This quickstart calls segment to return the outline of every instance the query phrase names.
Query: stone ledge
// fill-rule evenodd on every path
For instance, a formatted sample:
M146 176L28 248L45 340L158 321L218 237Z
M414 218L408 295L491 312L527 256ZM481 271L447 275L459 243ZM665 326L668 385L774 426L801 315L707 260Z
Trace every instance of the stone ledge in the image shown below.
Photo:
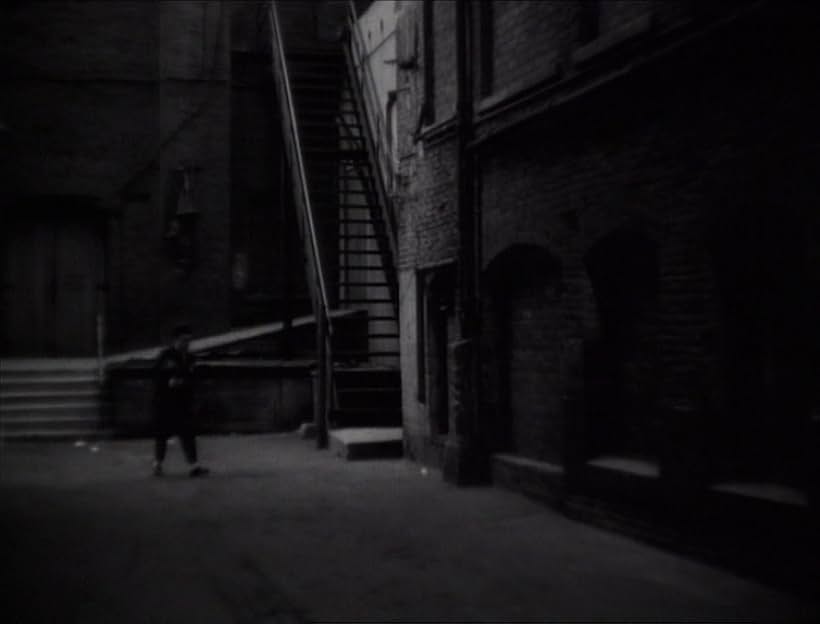
M329 443L331 451L338 456L348 460L361 459L390 458L398 458L403 456L404 449L402 429L397 427L363 427L361 428L350 428L333 430L329 432Z
M494 454L491 459L491 479L493 483L500 486L552 504L561 504L565 496L565 479L563 467L549 463L509 454Z
M660 478L660 468L658 463L636 458L621 456L602 456L588 461L586 465L590 466L618 472L628 473L633 475L651 478Z
M609 52L613 51L626 43L634 40L650 31L652 26L651 15L645 14L621 27L601 36L578 48L572 54L572 59L575 64L583 65Z
M581 487L584 492L603 500L619 501L628 504L653 508L661 503L662 485L659 465L655 462L632 457L611 455L594 458L586 463L581 471Z
M791 487L775 483L735 482L714 483L710 488L712 492L733 496L738 496L770 503L801 507L807 507L809 503L809 496L804 492Z

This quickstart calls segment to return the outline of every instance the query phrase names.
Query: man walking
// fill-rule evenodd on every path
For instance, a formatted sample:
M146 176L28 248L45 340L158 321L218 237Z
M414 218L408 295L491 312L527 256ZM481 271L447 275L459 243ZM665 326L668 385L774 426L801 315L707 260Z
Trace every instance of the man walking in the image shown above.
M189 466L189 476L194 477L206 476L209 471L198 463L193 404L194 356L188 349L192 333L189 325L179 325L174 329L172 345L162 350L155 365L155 408L154 412L155 450L154 476L162 476L168 438L175 435L179 437L182 448Z

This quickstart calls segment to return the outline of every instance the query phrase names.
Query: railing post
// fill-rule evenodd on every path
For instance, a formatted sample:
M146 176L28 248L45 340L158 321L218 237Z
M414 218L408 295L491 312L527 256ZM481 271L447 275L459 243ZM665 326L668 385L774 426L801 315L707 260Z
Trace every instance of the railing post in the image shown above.
M324 314L319 314L316 320L317 335L316 336L318 355L317 361L318 367L317 394L315 398L317 404L314 409L316 432L317 448L323 449L328 447L328 430L327 423L329 372L327 362L328 357L327 348L327 335L326 318Z
M105 355L104 351L105 333L105 319L103 311L98 311L96 315L96 322L95 326L96 340L98 382L100 385L104 382L105 372Z
M319 243L301 144L282 33L279 22L276 2L271 2L269 14L272 36L273 72L282 110L281 119L283 130L283 139L286 144L294 186L294 199L299 211L300 232L304 240L313 308L316 321L317 364L314 415L318 448L326 448L328 444L328 427L333 385L333 374L330 336L333 330L330 319L330 302Z

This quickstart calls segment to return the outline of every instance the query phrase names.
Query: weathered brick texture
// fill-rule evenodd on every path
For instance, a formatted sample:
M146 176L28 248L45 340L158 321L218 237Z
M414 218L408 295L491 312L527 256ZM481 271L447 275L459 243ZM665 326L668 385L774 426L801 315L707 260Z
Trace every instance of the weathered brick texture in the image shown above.
M805 311L819 311L815 255L817 183L806 167L818 157L817 93L805 61L815 52L804 17L773 8L759 23L733 22L666 57L485 142L479 149L482 286L482 418L489 447L559 462L570 430L584 438L571 441L587 458L597 454L627 454L657 459L668 473L707 471L713 480L738 475L776 478L795 484L806 483L810 462L806 437L810 412L818 402L804 371L818 371L820 340ZM454 137L412 142L423 92L422 69L400 72L403 174L401 245L402 269L408 271L459 253L452 168L455 162ZM576 3L493 3L493 94L497 99L522 88L543 74L545 58L561 61L576 84L608 69L573 69L571 51L578 48ZM649 39L674 27L686 27L690 3L602 2L599 35L607 36L651 12ZM553 259L561 271L556 291L528 254L534 247ZM410 6L399 24L399 38L421 27L421 8ZM761 47L758 25L768 20L776 30ZM406 408L405 419L425 421L425 410ZM573 416L584 423L567 423L566 404L574 401ZM800 36L788 35L797 21L805 26ZM501 126L507 112L485 123Z
M231 23L244 59L265 49L264 2L210 2L51 2L17 3L4 9L2 35L5 58L2 121L11 131L3 146L4 192L25 196L85 196L98 199L111 216L101 218L107 244L106 299L108 350L119 350L154 344L166 338L172 324L185 317L200 335L229 329L231 322L231 269L236 250L249 251L252 259L250 288L268 304L266 322L275 311L271 292L282 287L281 276L271 273L280 240L272 241L278 231L271 218L279 205L277 143L271 97L258 77L265 65L250 77L244 65L231 98ZM171 259L164 238L173 201L169 181L180 166L192 166L192 203L196 211L197 262L190 273L181 272ZM231 228L234 222L259 231L255 249ZM294 281L302 280L301 264L293 263ZM238 140L230 138L239 123ZM237 314L240 321L254 316Z
M455 0L440 0L432 3L433 35L434 42L433 51L435 96L434 101L434 117L436 121L443 121L452 116L455 110L456 96L456 83L453 79L456 69L455 12Z

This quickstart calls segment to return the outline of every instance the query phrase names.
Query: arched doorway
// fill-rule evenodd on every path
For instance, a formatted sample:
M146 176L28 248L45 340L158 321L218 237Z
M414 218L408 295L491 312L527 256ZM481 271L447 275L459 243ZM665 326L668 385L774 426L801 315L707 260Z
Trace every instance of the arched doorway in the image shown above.
M104 251L103 222L92 214L71 211L77 208L77 201L69 197L28 204L29 212L13 213L4 220L3 245L3 295L2 350L5 357L88 356L95 354L97 345L97 317L103 309ZM67 216L58 211L62 207Z
M560 349L563 325L561 302L561 264L547 250L533 245L517 245L503 252L488 266L489 299L486 311L487 357L483 358L490 369L492 387L487 389L495 401L490 428L491 446L496 450L510 452L534 459L561 464L563 451L562 384L560 372Z
M584 383L587 408L587 443L590 456L619 455L650 459L657 453L658 444L657 407L658 368L657 347L658 291L658 252L655 244L642 233L623 229L614 232L596 243L586 254L585 263L593 290L598 318L599 334L585 342L584 365Z

